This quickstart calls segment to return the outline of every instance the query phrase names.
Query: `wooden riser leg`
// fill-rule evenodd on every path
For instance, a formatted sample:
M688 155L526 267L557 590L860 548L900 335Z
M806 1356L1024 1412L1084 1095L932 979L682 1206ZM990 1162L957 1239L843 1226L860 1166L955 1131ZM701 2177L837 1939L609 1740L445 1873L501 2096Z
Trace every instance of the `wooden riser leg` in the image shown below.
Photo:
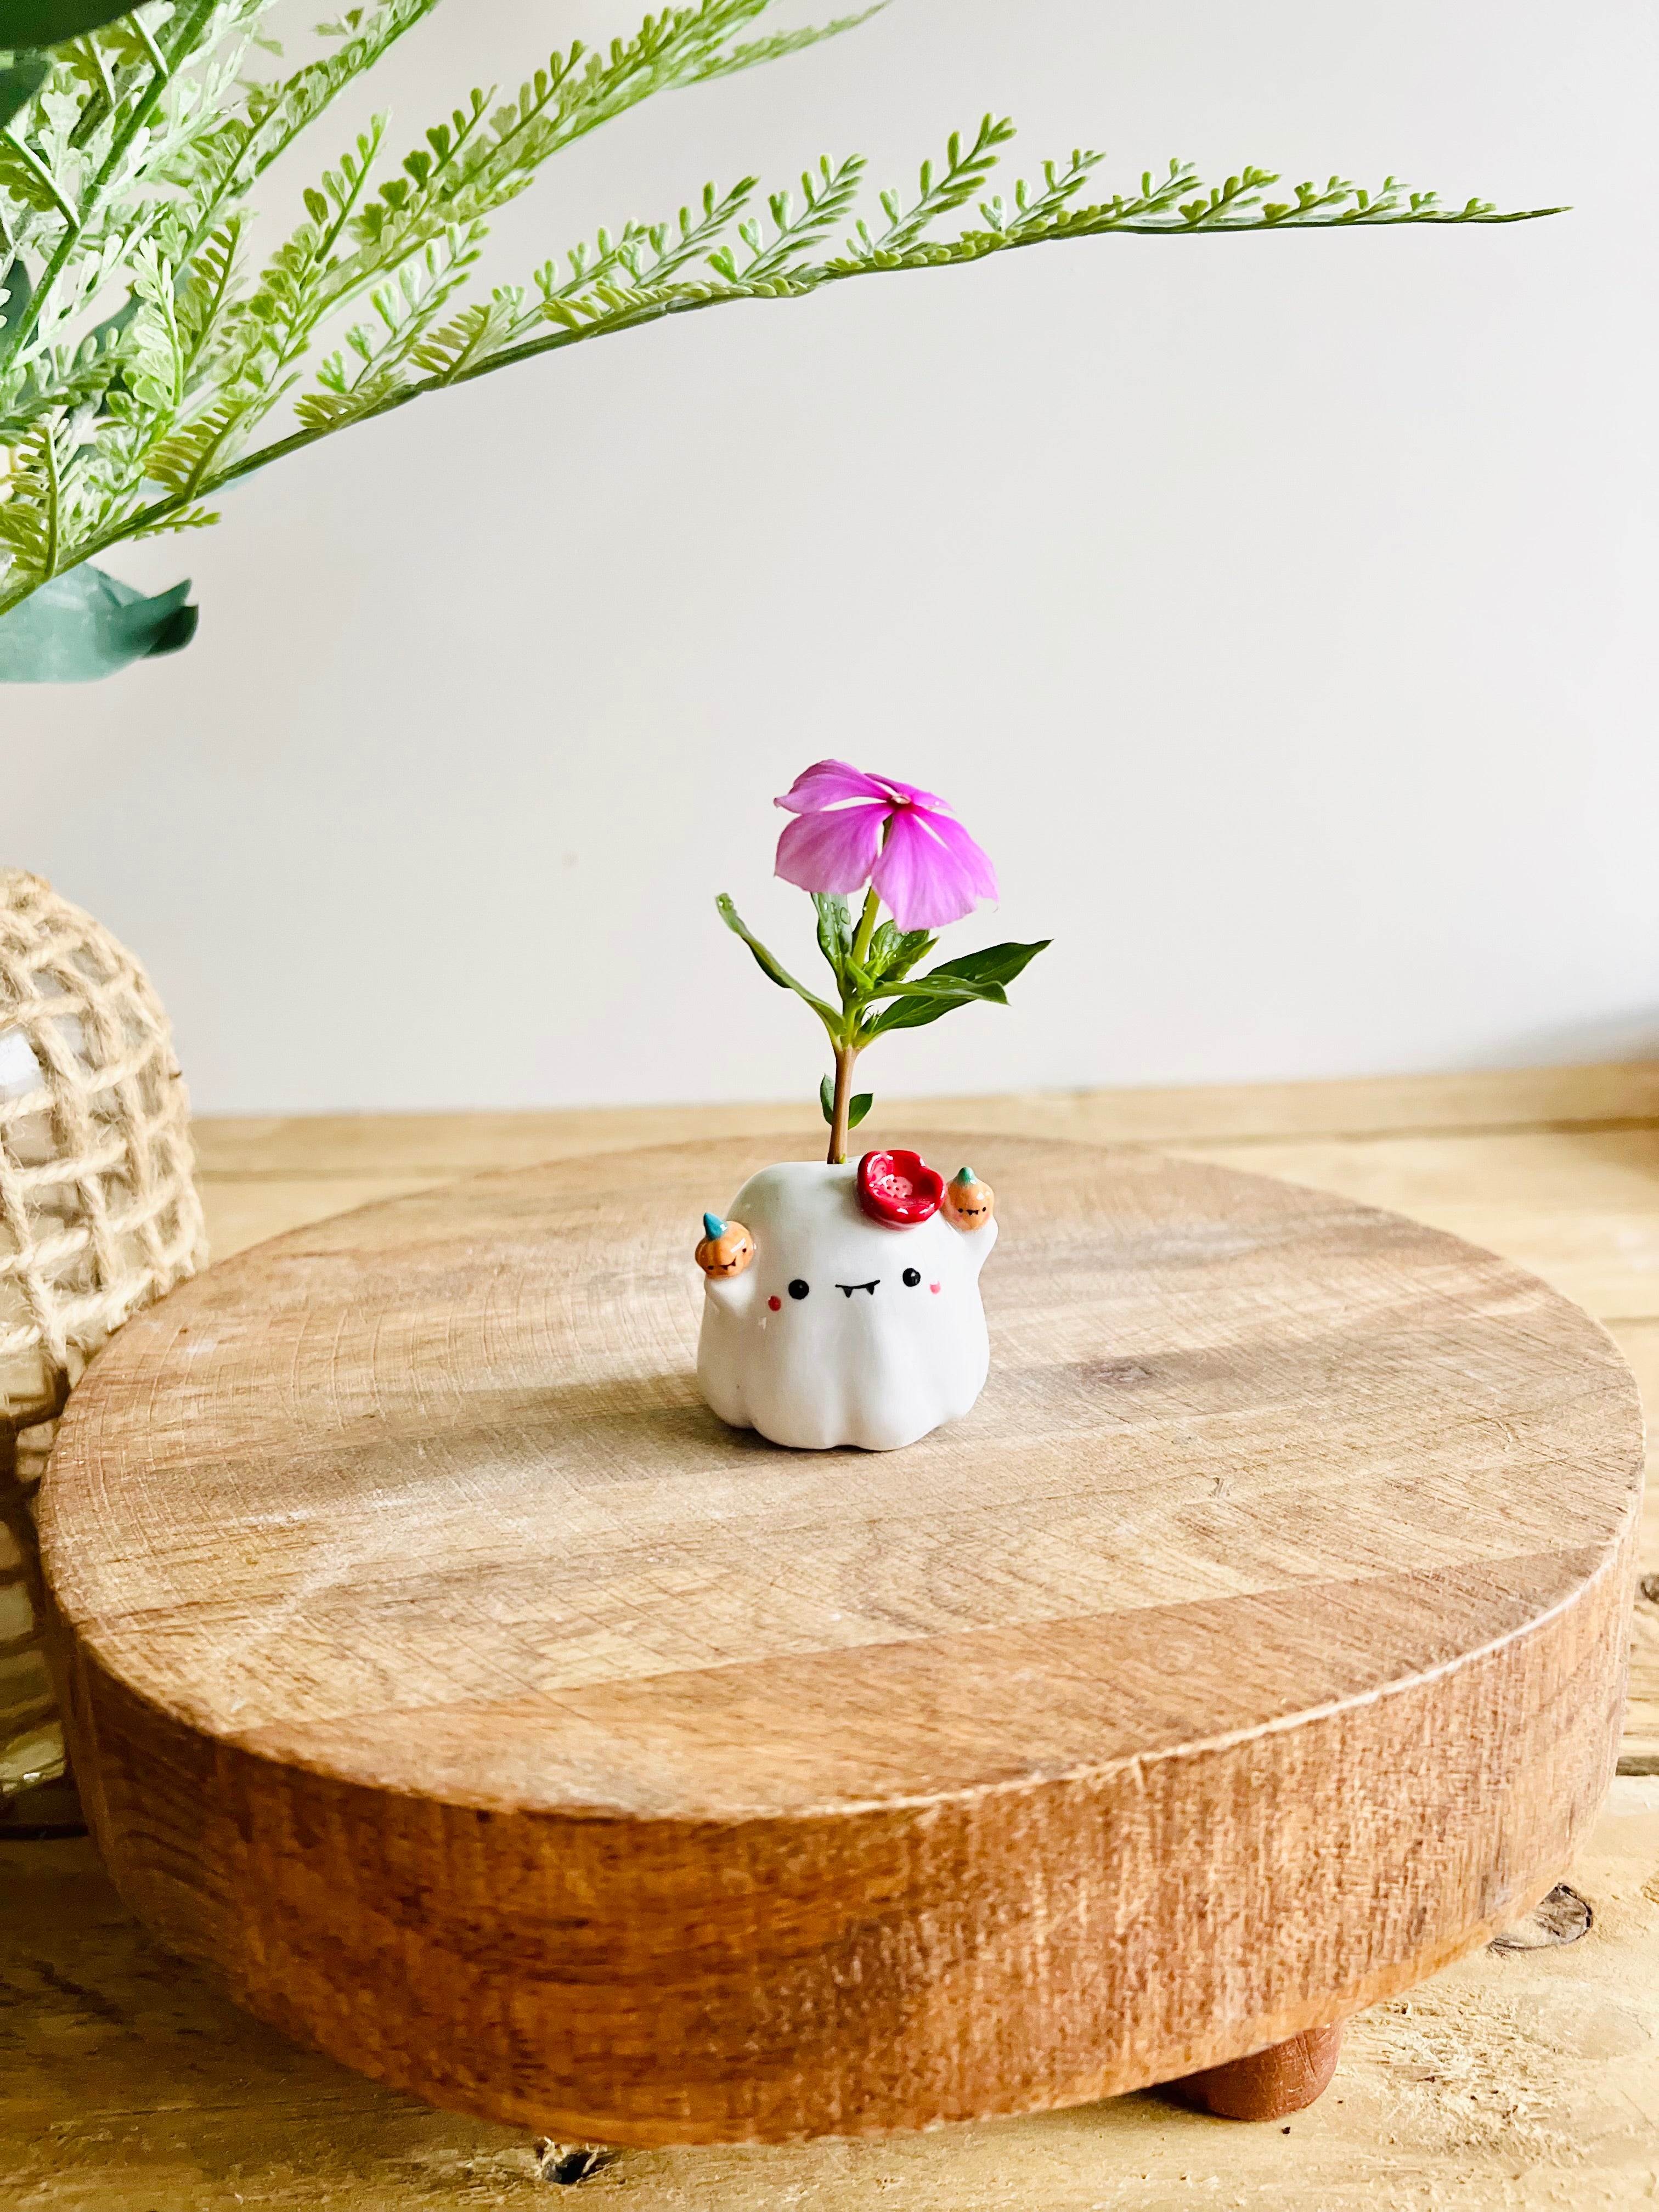
M1312 2105L1328 2087L1334 2073L1343 2034L1340 2023L1310 2030L1250 2056L1194 2074L1170 2085L1172 2094L1194 2108L1224 2118L1248 2121L1278 2120Z

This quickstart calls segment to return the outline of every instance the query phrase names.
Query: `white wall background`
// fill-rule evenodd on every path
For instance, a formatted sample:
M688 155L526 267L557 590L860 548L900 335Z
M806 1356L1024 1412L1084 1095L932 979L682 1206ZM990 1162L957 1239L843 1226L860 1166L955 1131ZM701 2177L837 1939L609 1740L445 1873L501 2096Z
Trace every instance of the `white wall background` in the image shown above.
M1656 246L1650 156L1659 29L1648 0L1408 0L1367 11L1310 0L898 0L871 27L802 59L648 107L574 152L500 224L496 267L521 270L608 219L672 210L709 175L789 178L806 156L861 147L884 182L990 105L1020 118L1024 156L1103 143L1121 179L1180 152L1218 174L1255 159L1297 178L1339 170L1577 212L1512 228L1082 243L774 307L735 307L562 355L406 411L256 480L207 538L132 549L109 565L154 586L193 573L204 619L191 650L97 687L0 692L7 860L45 872L142 951L172 1008L198 1105L211 1111L402 1107L810 1095L825 1058L810 1015L764 985L713 914L722 887L782 949L807 960L806 902L769 879L775 793L815 757L842 753L951 794L1000 864L1003 908L957 936L1054 935L1007 1012L977 1009L887 1046L866 1071L887 1092L1310 1076L1613 1056L1659 1045L1659 750L1654 730ZM456 0L376 82L409 142L470 82L514 79L573 32L616 27L631 9Z

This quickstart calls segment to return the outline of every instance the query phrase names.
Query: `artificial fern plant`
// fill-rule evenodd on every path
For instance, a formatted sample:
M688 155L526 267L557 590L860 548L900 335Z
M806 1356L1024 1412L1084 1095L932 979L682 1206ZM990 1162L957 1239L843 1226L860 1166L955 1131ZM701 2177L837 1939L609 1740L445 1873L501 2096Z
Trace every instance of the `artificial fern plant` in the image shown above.
M0 678L89 674L185 641L194 621L181 588L152 603L83 563L123 540L213 524L215 495L254 470L426 394L678 313L797 298L850 279L980 260L1026 246L1104 236L1517 221L1480 199L1453 209L1388 179L1371 191L1338 178L1272 197L1278 176L1253 167L1207 187L1182 162L1105 198L1093 184L1100 155L1080 149L1000 193L990 183L1013 125L989 117L921 167L914 190L866 195L860 157L819 158L801 174L799 193L710 183L675 214L627 221L484 295L472 283L490 216L566 147L647 99L770 62L854 27L864 15L771 35L747 35L774 0L713 0L665 10L605 51L556 53L509 100L475 89L398 160L383 114L320 172L292 234L260 254L247 200L261 179L438 0L381 0L318 27L319 51L289 75L271 74L263 26L275 0L161 0L120 13L98 0L0 0Z

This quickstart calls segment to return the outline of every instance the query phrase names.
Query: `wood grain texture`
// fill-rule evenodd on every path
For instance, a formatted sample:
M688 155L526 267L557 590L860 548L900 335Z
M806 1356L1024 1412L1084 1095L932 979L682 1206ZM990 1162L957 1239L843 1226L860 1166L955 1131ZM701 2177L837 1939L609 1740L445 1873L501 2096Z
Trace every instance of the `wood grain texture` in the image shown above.
M0 1848L0 2203L16 2212L541 2212L566 2201L586 2212L1576 2212L1651 2203L1659 2160L1659 1779L1620 1779L1570 1878L1595 1908L1589 1941L1502 1956L1484 1949L1347 2022L1339 2074L1326 2095L1286 2126L1242 2127L1186 2111L1160 2090L1038 2116L848 2142L625 2149L567 2201L536 2179L535 2131L458 2117L371 2082L265 2027L228 2001L206 1974L161 1952L118 1901L86 1841Z
M1201 1157L1316 1185L1371 1204L1407 1209L1415 1217L1481 1245L1496 1246L1605 1320L1659 1318L1659 1129L1650 1127L1550 1133L1543 1131L1389 1135L1203 1145Z
M393 2083L558 2135L647 2144L852 2132L1081 2101L1239 2057L1407 1986L1520 1913L1560 1875L1603 1790L1618 1741L1642 1443L1632 1384L1605 1334L1540 1284L1429 1229L1226 1170L976 1135L970 1157L998 1188L1007 1228L985 1286L997 1364L974 1419L897 1455L791 1455L721 1429L694 1400L695 1220L769 1155L749 1141L568 1164L415 1196L299 1232L217 1270L124 1331L75 1401L44 1504L47 1559L62 1612L73 1729L100 1844L125 1895L171 1946L216 1966L252 2008Z
M1443 1134L1522 1128L1561 1133L1609 1125L1659 1124L1659 1062L1616 1063L1326 1081L1023 1093L900 1102L903 1125L1107 1144L1164 1144L1414 1133ZM549 1158L745 1133L814 1137L819 1123L797 1103L773 1102L407 1114L198 1117L192 1127L204 1177L427 1176L434 1181L486 1169L537 1164Z

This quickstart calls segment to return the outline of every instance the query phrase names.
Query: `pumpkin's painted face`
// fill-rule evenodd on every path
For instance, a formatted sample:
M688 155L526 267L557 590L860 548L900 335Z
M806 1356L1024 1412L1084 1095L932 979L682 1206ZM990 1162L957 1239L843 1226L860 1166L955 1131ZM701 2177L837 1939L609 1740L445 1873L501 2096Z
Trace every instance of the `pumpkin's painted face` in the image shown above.
M708 1277L717 1279L730 1279L743 1273L755 1256L755 1245L748 1229L739 1221L723 1222L715 1230L712 1217L704 1217L710 1231L696 1246L694 1259Z
M945 1187L941 1208L957 1228L969 1232L976 1231L993 1218L994 1200L991 1188L965 1170Z
M963 1237L933 1204L922 1219L908 1224L868 1209L854 1167L792 1162L753 1176L732 1204L753 1239L754 1259L735 1279L708 1273L697 1372L705 1399L722 1419L784 1444L821 1449L848 1443L880 1450L906 1444L970 1409L985 1380L989 1352L977 1279L995 1234Z

